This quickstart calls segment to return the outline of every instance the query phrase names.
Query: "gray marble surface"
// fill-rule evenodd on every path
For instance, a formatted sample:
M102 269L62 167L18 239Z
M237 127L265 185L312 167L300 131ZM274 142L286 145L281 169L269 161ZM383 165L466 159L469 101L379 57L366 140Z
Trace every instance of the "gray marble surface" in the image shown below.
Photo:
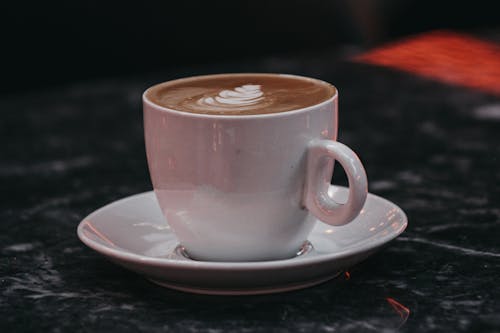
M491 95L438 83L385 69L339 61L336 54L327 53L209 66L114 80L98 80L1 97L0 217L0 332L136 332L354 332L496 332L500 331L500 205L500 98ZM202 296L160 288L141 277L109 262L83 245L76 236L76 228L81 219L95 209L113 200L150 189L144 147L140 96L143 90L153 83L187 75L231 71L265 71L295 73L322 78L336 84L340 90L340 140L358 152L366 167L372 192L395 202L406 211L411 223L404 234L375 255L338 278L318 286L299 291L263 296L241 297ZM339 169L334 183L346 183Z

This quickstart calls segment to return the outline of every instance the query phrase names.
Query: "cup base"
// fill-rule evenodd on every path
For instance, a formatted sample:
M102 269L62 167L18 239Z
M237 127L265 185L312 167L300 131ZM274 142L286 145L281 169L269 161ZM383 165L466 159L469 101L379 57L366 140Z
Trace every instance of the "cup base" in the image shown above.
M180 244L175 248L174 253L178 256L182 257L185 259L194 261L217 262L252 262L267 261L282 260L291 259L303 256L311 252L314 248L311 242L310 243L307 239L298 250L292 256L283 258L276 258L265 260L241 260L243 261L233 260L231 261L225 260L207 259L203 258L203 259L195 257L189 254L186 248Z

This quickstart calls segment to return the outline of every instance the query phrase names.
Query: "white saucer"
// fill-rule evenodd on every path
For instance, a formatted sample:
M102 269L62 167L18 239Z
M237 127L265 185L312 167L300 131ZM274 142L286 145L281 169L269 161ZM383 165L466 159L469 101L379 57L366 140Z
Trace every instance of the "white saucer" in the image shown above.
M86 245L102 254L115 263L145 276L152 281L163 286L184 291L207 294L232 295L273 293L303 288L324 282L336 276L343 270L363 260L380 247L393 239L403 232L407 225L407 219L404 213L399 207L387 200L369 193L365 205L359 216L350 224L339 227L332 227L318 221L309 238L313 246L292 259L260 262L212 262L194 261L184 256L174 235L165 221L153 192L147 192L128 197L114 202L99 209L88 216L78 225L78 236ZM344 202L347 198L347 189L343 187L332 187L331 194L338 202Z

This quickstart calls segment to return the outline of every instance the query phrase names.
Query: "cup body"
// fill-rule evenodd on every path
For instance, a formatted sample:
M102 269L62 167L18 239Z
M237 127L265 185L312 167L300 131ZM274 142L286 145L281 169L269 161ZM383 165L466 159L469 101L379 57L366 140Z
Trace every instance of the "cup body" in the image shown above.
M181 112L156 105L148 100L145 93L143 97L145 139L148 164L154 190L163 213L178 239L192 258L200 260L223 261L257 261L290 258L300 249L314 225L315 219L304 206L303 202L308 144L315 139L337 140L337 92L332 98L313 106L297 110L271 114L247 115L212 115Z

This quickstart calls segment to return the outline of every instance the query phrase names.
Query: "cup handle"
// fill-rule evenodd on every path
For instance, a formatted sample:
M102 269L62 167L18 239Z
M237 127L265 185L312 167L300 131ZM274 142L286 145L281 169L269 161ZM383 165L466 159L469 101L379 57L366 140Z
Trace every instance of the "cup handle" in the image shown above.
M352 221L360 212L365 202L367 195L367 179L365 170L358 157L352 150L342 143L330 140L314 140L309 144L307 155L307 165L304 198L304 206L321 221L334 226L344 225ZM349 193L347 202L343 204L335 202L328 193L333 170L333 165L332 160L337 160L344 169L347 175L349 184Z

